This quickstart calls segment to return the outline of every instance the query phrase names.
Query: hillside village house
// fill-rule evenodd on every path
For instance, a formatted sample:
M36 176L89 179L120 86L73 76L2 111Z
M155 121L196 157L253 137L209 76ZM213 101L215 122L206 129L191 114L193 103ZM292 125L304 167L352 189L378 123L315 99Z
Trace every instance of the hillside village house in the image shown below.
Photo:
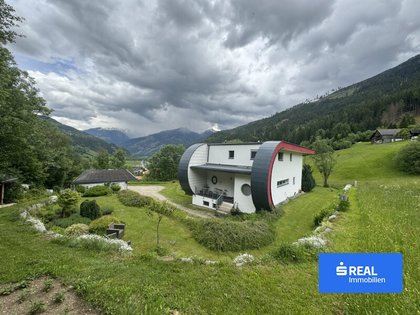
M83 186L87 188L90 188L94 186L103 185L114 184L118 184L121 188L123 190L127 189L128 185L128 181L135 181L137 180L135 176L127 170L123 169L93 169L85 171L73 181L73 184Z
M401 141L403 139L397 134L402 130L400 129L376 129L375 131L370 138L372 144L388 143L397 141Z
M192 195L192 203L199 206L226 211L230 210L234 207L245 213L251 213L263 209L271 209L278 204L297 194L301 191L302 168L303 156L316 153L313 150L282 141L269 141L262 143L221 144L196 144L189 147L181 158L178 171L179 180L182 188L187 194Z

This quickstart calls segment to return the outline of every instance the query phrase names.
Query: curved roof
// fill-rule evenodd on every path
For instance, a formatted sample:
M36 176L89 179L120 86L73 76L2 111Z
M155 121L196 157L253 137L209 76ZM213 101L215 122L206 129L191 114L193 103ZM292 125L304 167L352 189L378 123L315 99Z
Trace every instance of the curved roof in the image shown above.
M193 192L189 184L188 173L188 169L190 160L195 151L202 145L204 145L202 143L198 143L188 147L181 157L178 168L178 177L181 187L185 192L186 194L193 195Z

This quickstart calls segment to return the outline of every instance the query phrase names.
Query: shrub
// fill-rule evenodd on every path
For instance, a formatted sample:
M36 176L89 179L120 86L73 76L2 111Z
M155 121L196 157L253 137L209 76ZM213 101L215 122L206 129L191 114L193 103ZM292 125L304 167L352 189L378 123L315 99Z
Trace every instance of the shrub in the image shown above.
M112 206L106 205L108 206L103 206L101 210L103 216L104 215L109 215L113 213L114 209L114 207Z
M310 192L316 185L315 179L314 178L312 174L312 170L310 165L306 164L304 164L302 170L302 190L305 192Z
M85 197L93 197L104 196L112 193L112 191L109 187L105 186L98 185L90 188L85 191L82 196Z
M63 235L65 233L65 229L61 227L57 226L54 225L54 226L49 227L49 230L56 233Z
M65 229L65 235L72 236L78 236L89 233L89 226L85 224L73 224Z
M108 227L111 223L121 223L120 220L112 216L106 215L108 216L103 216L91 222L89 226L89 231L96 234L103 235L105 234Z
M47 223L53 220L56 216L56 210L53 205L46 205L46 206L36 210L35 215L35 216L39 218L42 222Z
M6 185L5 184L4 203L11 203L16 202L23 197L24 193L24 191L20 183L18 182L13 182Z
M397 168L401 171L412 174L420 174L420 142L415 141L405 146L401 149L399 151L394 158L395 163Z
M148 206L152 204L153 200L152 198L147 196L143 196L135 192L127 190L123 190L125 191L120 191L118 194L118 198L121 203L126 206L137 207L144 207Z
M77 202L78 204L79 197L78 193L68 189L61 191L57 201L59 206L62 207L61 216L63 217L68 216L77 211L76 208Z
M275 259L283 263L297 263L316 260L319 252L322 250L308 243L299 244L295 243L292 244L285 244L281 245L279 249L271 254Z
M263 221L245 221L241 222L235 221L213 220L207 220L203 221L198 221L193 229L193 236L196 241L209 249L217 251L238 251L248 249L255 249L270 244L274 239L275 234L274 231L268 223Z
M79 185L77 186L76 187L76 191L82 194L85 193L86 189L86 187L84 186Z
M338 211L344 212L348 210L350 207L350 202L347 200L340 200L340 201L336 209Z
M113 192L117 192L121 190L121 186L119 184L113 183L110 185L110 187Z
M52 224L62 228L66 228L74 224L81 223L86 224L90 224L91 220L88 218L83 217L76 213L66 218L59 218L55 219L51 222Z
M304 259L302 248L296 244L282 244L279 249L273 253L273 257L281 262L287 263L291 263L302 262Z
M80 206L80 215L83 217L90 218L88 219L94 220L101 216L101 211L99 206L96 202L95 200L86 200L82 202Z
M320 226L325 217L331 215L331 211L324 209L325 210L321 210L314 218L314 219L313 223L314 227Z

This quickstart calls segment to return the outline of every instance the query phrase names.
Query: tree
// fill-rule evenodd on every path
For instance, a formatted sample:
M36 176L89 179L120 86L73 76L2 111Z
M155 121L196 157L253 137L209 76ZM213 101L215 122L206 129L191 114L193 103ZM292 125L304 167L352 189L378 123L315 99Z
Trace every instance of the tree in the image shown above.
M305 164L303 165L302 174L302 190L305 192L310 192L316 185L315 179L313 178L311 166L307 164Z
M104 151L99 152L97 156L96 157L96 162L95 164L97 169L108 169L109 167L109 160L110 160L108 152L103 150Z
M12 175L27 183L35 185L47 185L51 188L56 185L63 186L75 165L71 159L74 155L71 151L68 139L56 128L52 126L42 117L49 115L51 111L45 106L45 100L40 97L34 81L27 73L18 68L11 53L3 45L13 43L18 34L12 29L23 20L14 15L14 9L0 0L0 127L0 174Z
M395 163L398 169L406 173L413 174L420 174L420 141L415 141L405 146L398 152L394 158Z
M178 166L181 157L185 149L183 145L167 145L162 147L160 151L151 157L149 167L150 172L149 177L152 179L162 181L172 180L177 178Z
M113 154L110 160L112 168L123 168L125 164L126 160L126 152L122 149L117 149Z
M66 189L61 192L59 196L57 201L58 205L62 208L61 215L63 217L70 215L72 213L77 211L76 208L79 198L79 194L76 192L69 189Z
M334 156L334 152L333 148L329 145L328 141L324 139L318 139L312 144L312 148L317 152L313 157L314 162L316 167L323 177L323 186L328 188L328 179L333 170L336 163Z
M160 240L160 236L159 232L160 224L164 216L170 216L175 211L174 207L169 204L165 201L166 202L154 201L156 200L151 200L151 202L149 206L149 211L153 211L148 213L152 216L152 212L155 212L158 214L158 219L156 229L156 242L157 250L159 250Z

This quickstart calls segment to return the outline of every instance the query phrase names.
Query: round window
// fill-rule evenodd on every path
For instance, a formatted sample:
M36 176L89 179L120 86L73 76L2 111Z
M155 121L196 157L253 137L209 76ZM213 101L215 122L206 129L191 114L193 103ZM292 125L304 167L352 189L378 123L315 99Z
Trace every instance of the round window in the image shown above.
M248 184L244 184L241 186L241 190L244 195L247 196L251 195L251 186Z
M214 185L217 184L218 180L216 176L213 176L211 179L211 180Z

